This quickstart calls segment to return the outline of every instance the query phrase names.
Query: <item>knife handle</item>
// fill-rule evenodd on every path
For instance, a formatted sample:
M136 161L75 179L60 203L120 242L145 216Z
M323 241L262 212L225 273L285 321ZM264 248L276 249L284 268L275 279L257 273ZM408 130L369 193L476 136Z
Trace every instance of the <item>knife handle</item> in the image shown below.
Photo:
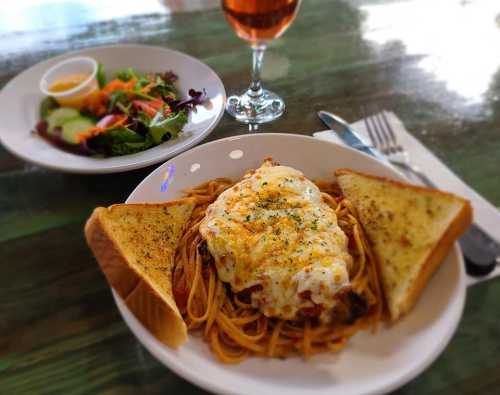
M494 270L497 264L497 260L500 255L500 246L476 225L473 223L459 240L465 260L467 274L475 277L486 276Z

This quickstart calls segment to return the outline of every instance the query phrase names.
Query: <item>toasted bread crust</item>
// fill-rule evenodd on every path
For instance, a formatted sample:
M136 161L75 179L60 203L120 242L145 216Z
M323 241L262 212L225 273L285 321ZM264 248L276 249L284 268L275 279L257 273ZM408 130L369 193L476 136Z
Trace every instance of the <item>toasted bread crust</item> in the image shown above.
M473 218L473 212L469 201L464 199L464 205L458 215L457 215L441 238L436 244L432 252L423 266L420 273L409 292L407 300L401 307L401 315L408 313L414 306L426 285L434 273L447 256L453 244L465 231L472 222Z
M177 307L172 295L166 300L130 265L113 236L109 232L101 215L121 205L114 205L107 208L96 208L86 223L84 232L88 243L109 283L122 298L131 311L141 322L157 339L171 347L176 348L187 340L187 328ZM137 206L145 206L168 207L180 204L194 204L193 199L184 199L158 204L133 204Z
M412 190L416 193L423 192L432 194L438 197L450 197L462 204L461 208L446 230L430 249L431 251L427 259L422 265L420 270L417 276L408 290L404 302L398 306L397 314L391 314L391 320L395 321L412 309L431 277L446 257L450 250L454 242L466 229L472 223L472 208L469 201L453 194L448 192L423 187L404 183L386 178L367 174L348 169L339 169L335 171L336 177L356 175L368 179L374 180L383 183L390 184L395 187ZM384 293L388 292L384 286ZM385 295L386 299L389 299L389 295ZM380 258L375 253L377 260ZM378 262L379 267L381 262Z
M424 191L428 193L433 193L439 196L447 196L455 198L461 200L465 203L470 206L470 202L468 200L449 192L422 186L406 183L388 178L384 177L367 174L353 170L345 168L339 168L334 173L336 177L343 175L350 175L355 174L366 178L380 181L400 187L405 189L409 189L413 190L417 192Z

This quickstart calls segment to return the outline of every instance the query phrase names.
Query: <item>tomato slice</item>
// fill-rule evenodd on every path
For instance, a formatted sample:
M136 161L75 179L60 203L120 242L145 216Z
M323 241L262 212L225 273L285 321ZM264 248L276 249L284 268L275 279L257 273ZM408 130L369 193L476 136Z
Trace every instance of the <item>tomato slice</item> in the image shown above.
M170 107L160 99L156 100L147 101L145 100L133 100L132 103L134 107L150 116L150 117L154 117L159 110L165 105L164 115L168 115L171 111Z

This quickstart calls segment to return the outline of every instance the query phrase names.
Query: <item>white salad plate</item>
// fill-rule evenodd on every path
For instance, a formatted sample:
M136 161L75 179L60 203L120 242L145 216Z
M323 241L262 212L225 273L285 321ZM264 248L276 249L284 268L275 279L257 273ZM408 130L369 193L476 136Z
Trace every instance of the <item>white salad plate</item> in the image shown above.
M365 332L355 335L344 350L336 354L323 354L312 357L307 361L299 357L276 359L252 357L238 365L225 365L217 361L206 343L200 338L193 336L177 350L170 349L155 339L133 315L118 295L113 291L116 303L125 321L140 342L163 364L187 380L214 393L235 394L338 394L343 395L380 394L389 392L412 380L431 364L445 348L457 328L464 306L466 287L462 256L457 243L446 260L429 282L415 308L397 324L379 329L378 333ZM128 198L127 202L160 202L181 197L182 191L208 180L220 177L239 179L247 169L259 167L265 157L271 157L280 163L301 170L308 178L331 180L335 169L343 167L404 181L401 176L388 166L364 154L349 148L309 137L286 134L254 134L223 139L196 147L164 163L143 180Z
M110 173L131 170L159 163L193 146L203 140L215 127L224 113L226 95L224 87L219 77L209 66L192 57L177 51L159 47L140 45L117 45L106 47L91 48L68 53L39 63L23 72L7 83L0 93L0 141L7 150L24 160L49 169L75 173ZM103 64L108 77L118 70L131 67L140 73L172 71L179 77L176 86L182 98L187 96L187 92L191 88L199 91L205 89L207 93L207 99L203 105L198 105L194 111L190 111L189 119L181 134L176 138L139 153L109 158L86 157L63 151L51 145L32 132L39 119L39 106L44 97L39 88L41 78L50 67L66 59L78 56L89 56Z

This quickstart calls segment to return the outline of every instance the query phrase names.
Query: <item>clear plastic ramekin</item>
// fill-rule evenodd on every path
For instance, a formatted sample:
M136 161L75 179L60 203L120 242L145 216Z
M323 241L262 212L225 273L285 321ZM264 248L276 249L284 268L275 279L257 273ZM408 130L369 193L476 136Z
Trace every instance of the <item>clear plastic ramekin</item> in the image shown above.
M96 60L90 57L73 57L65 60L53 66L45 72L40 81L40 89L44 95L53 97L61 106L75 107L77 108L81 107L85 99L99 89L96 77L98 68L98 64ZM67 90L56 92L49 90L53 83L64 77L77 74L85 74L89 76L78 85Z

